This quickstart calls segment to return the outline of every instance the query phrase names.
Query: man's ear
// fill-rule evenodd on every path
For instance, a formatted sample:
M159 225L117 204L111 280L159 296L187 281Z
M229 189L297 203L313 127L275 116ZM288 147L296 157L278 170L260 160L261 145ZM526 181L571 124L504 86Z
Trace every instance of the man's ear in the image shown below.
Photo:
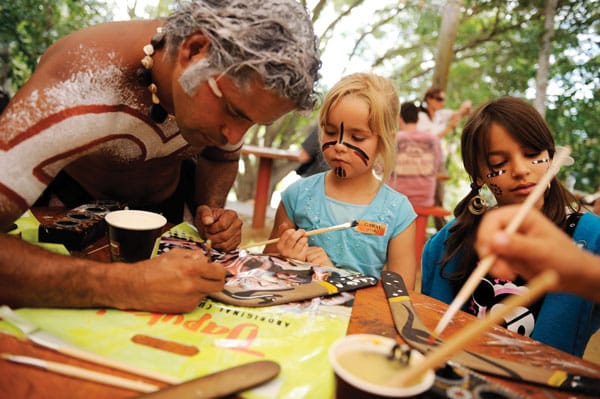
M203 33L194 33L183 40L180 46L180 50L178 56L178 61L185 69L189 64L194 63L199 59L207 57L210 46L210 41Z
M478 177L475 181L476 183L479 187L484 187L482 186L486 183L482 179Z

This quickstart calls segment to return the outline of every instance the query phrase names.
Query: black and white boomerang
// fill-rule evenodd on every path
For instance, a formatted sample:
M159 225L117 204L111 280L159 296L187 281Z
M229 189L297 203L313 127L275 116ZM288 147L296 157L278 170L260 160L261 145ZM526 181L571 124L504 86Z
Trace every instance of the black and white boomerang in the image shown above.
M464 350L454 355L450 360L462 366L482 373L515 381L529 383L556 389L600 397L600 376L591 376L575 375L563 370L551 370L497 358L491 356ZM384 271L382 275L382 283L391 311L395 326L399 334L407 344L423 353L430 351L443 342L438 338L434 343L430 343L431 332L418 317L412 304L406 287L401 276L394 272Z

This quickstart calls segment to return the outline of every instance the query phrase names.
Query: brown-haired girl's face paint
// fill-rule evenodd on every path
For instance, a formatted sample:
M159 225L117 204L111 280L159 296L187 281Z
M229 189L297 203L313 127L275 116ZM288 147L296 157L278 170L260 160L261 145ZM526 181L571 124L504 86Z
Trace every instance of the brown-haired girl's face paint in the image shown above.
M497 184L493 183L488 183L488 186L492 192L495 197L499 197L502 196L503 192L502 190Z

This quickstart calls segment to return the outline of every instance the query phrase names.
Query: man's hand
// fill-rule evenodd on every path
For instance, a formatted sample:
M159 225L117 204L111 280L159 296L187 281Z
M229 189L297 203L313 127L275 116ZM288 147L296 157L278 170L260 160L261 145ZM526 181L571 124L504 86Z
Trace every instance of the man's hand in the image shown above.
M514 218L519 209L519 205L504 206L487 213L479 226L475 246L480 258L493 253L498 257L490 270L491 274L501 278L514 279L517 273L528 279L547 269L554 269L560 274L560 290L577 293L593 299L600 298L597 287L597 282L600 278L594 276L594 272L599 271L600 258L592 253L578 247L576 243L538 210L530 210L514 234L507 235L504 230Z
M213 248L223 251L231 251L237 249L241 243L242 235L242 228L243 222L235 211L218 208L211 208L205 205L202 205L197 208L194 222L202 238L206 240L211 240Z
M116 307L124 309L136 309L154 312L167 313L182 313L194 310L206 295L213 292L218 292L223 289L225 280L225 268L220 264L210 262L201 250L191 250L178 248L152 259L125 265L132 273L122 281L124 289L116 291L112 301ZM116 279L110 279L111 284Z

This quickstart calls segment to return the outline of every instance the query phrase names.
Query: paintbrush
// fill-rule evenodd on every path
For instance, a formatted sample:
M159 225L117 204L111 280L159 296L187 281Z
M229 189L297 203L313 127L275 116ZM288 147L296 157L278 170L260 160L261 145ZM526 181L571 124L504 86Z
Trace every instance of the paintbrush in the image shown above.
M15 363L25 364L60 374L108 385L146 393L158 391L160 387L152 384L100 372L80 367L33 357L16 355L4 353L0 353L0 357Z
M476 337L494 325L504 321L516 308L526 306L534 301L547 291L557 286L559 279L558 273L553 270L547 270L532 279L527 286L527 290L521 295L513 295L509 297L498 306L498 310L490 313L486 318L475 321L458 332L447 341L428 352L423 361L417 363L404 370L393 378L391 385L396 386L405 386L412 383L428 369L434 369L440 366L453 355L464 348Z
M505 229L506 234L513 234L518 229L524 218L543 195L551 181L565 161L569 162L570 147L557 147L554 158L549 168L536 185L533 190L519 208L517 214L511 222ZM455 314L459 311L480 283L483 277L486 275L496 259L495 255L491 254L482 259L466 281L433 331L433 335L429 340L433 342L441 333Z
M359 222L355 220L355 221L345 223L333 226L312 230L305 233L306 237L325 233L335 231L351 228L358 226ZM239 247L239 250L244 250L250 248L266 245L278 242L280 238L276 238L268 240L262 242L246 244Z

